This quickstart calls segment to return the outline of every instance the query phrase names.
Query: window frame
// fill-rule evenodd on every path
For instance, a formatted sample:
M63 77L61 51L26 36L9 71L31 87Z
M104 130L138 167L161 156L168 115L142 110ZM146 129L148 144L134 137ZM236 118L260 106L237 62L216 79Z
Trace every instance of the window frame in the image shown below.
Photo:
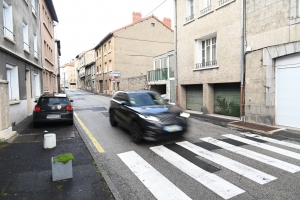
M4 36L13 41L14 41L14 37L13 22L13 13L12 6L8 4L5 0L2 0L3 4L3 22L4 32Z
M27 25L24 21L22 24L23 28L23 46L24 50L27 50L25 51L30 52L29 38L28 23Z
M9 101L18 101L20 97L19 94L19 83L18 72L18 68L19 67L8 64L6 64L6 79L8 82L9 97Z
M203 69L213 67L217 67L217 62L218 58L217 53L217 35L211 35L211 36L198 39L194 42L196 43L195 69ZM213 43L213 42L215 38L215 43Z
M186 18L185 16L186 22L187 22L191 21L195 19L195 0L186 0L186 9L185 14Z

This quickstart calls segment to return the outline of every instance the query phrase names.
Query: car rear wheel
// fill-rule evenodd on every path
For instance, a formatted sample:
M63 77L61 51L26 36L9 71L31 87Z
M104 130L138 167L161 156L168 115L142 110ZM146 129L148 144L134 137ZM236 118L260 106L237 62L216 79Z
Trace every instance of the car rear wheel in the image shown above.
M117 122L115 120L114 116L114 112L112 111L110 111L109 116L111 126L113 127L117 126Z
M141 143L142 139L140 135L141 133L141 129L139 125L135 122L133 122L132 126L131 137L132 141L137 144Z

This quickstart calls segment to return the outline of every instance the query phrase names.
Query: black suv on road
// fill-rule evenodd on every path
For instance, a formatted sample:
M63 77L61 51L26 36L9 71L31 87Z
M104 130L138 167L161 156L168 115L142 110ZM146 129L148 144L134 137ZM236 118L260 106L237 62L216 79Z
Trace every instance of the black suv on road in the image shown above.
M68 100L70 99L65 95L67 94L44 94L36 101L35 102L37 103L34 108L33 113L33 125L36 126L40 124L40 123L51 122L66 122L71 125L73 124L73 108L71 104L72 100Z
M147 91L129 92L119 91L114 94L110 102L109 115L110 113L110 122L111 126L115 126L119 124L130 131L132 140L136 143L140 143L142 139L150 141L153 141L169 139L183 135L187 129L187 119L190 115L184 112L181 108L167 103L160 95L160 94L154 91L146 90Z

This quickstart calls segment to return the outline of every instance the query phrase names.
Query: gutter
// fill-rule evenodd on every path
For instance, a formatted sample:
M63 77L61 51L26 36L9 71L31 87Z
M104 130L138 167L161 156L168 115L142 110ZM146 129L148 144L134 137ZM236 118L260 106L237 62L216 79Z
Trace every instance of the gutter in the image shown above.
M175 26L174 27L174 41L175 39L174 43L175 47L174 48L175 64L175 105L179 106L180 105L178 97L178 68L177 64L178 66L177 57L177 0L174 0L174 12L175 10L174 22Z
M242 25L241 32L241 55L240 59L241 65L241 75L240 96L240 120L245 121L245 111L244 113L245 106L244 108L245 102L245 90L244 86L245 82L245 46L244 48L245 42L245 29L245 7L244 0L242 0L242 6L241 4L242 9L241 18L241 27Z

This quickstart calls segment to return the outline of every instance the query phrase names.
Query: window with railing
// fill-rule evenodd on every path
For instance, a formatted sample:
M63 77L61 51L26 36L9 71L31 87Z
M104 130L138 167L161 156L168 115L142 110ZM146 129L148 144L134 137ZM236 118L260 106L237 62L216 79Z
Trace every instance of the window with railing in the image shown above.
M34 57L37 58L38 58L38 54L37 41L37 36L38 35L34 34Z
M209 12L209 10L210 12L212 7L211 4L211 0L199 0L201 1L200 4L201 8L200 9L200 15L203 15Z
M219 6L221 6L233 0L220 0L219 2Z
M14 41L13 24L12 7L12 6L7 4L6 1L3 0L3 20L4 36L6 37L13 41Z
M32 13L36 15L36 4L35 0L31 0Z
M196 69L208 67L217 66L217 37L212 37L212 38L196 40L196 44L197 52L196 51L197 59L196 65L195 67Z
M190 21L194 19L194 0L186 0L186 22Z
M29 44L28 31L28 26L27 24L23 22L23 38L24 48L23 46L24 50L27 50L25 51L29 52L29 48L30 48Z

